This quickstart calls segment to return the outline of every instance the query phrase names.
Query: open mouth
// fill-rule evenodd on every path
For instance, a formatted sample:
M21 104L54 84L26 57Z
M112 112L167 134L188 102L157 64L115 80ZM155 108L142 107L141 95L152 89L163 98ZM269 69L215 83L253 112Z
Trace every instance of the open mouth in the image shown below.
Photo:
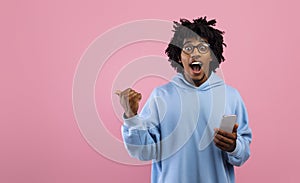
M192 69L194 71L199 72L202 66L202 63L197 61L198 62L193 62L190 64L189 65Z

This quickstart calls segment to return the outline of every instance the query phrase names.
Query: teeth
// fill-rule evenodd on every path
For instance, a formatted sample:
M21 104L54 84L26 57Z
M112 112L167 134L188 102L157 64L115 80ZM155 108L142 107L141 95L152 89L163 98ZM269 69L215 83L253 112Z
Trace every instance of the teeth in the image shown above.
M202 63L200 62L194 62L190 64L193 65L200 65L201 67Z
M197 61L198 62L192 62L190 65L191 68L195 71L199 71L201 69L202 65L202 63Z

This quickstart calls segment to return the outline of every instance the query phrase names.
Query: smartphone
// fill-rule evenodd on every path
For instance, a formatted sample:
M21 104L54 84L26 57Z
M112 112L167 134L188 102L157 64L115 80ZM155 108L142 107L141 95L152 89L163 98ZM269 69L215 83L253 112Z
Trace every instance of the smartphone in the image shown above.
M227 132L232 133L234 125L235 125L237 118L237 116L235 115L224 115L221 121L220 129L221 129Z

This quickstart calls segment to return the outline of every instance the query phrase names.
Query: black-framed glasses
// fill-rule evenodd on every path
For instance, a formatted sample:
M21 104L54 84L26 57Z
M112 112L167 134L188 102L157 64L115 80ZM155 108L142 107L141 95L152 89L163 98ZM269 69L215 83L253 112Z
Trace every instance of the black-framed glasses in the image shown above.
M182 51L186 53L186 54L190 54L193 53L194 49L197 48L199 53L204 54L208 52L209 51L209 47L210 45L208 43L204 42L202 43L201 43L195 46L189 43L184 45L182 49Z

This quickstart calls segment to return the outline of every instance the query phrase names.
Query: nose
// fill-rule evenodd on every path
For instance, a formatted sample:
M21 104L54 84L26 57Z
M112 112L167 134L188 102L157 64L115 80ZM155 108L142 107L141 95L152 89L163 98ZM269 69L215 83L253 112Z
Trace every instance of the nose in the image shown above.
M191 58L194 60L199 60L200 58L200 54L199 53L197 54L191 54Z
M200 53L196 47L193 49L193 51L190 55L192 58L195 57L199 58L201 54Z

